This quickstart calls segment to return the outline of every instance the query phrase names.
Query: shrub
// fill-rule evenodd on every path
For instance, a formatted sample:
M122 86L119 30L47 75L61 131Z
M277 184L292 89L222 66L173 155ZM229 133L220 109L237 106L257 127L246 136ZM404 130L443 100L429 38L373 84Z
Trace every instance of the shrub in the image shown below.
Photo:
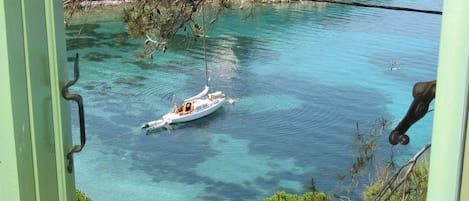
M77 189L76 190L76 197L77 201L91 201L91 199L85 195L86 194L81 191Z
M272 197L264 199L264 201L330 201L329 196L328 198L327 194L320 192L309 192L302 195L291 194L281 191L280 192L276 192Z
M403 199L410 201L425 201L426 197L427 188L428 180L429 166L428 157L416 163L404 185L398 187L394 185L385 192L383 197L381 198L385 198L389 197L389 201L399 201ZM391 176L391 172L390 168L382 168L380 176L370 185L365 187L363 194L363 201L370 201L376 198L376 197L383 188L385 183L389 181ZM405 179L402 175L399 175L400 179ZM395 191L390 195L392 189Z

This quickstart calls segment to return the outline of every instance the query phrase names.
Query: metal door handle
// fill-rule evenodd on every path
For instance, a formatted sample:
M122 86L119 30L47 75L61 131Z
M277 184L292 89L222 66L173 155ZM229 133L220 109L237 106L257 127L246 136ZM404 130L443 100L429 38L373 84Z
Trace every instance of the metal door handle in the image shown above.
M82 142L78 145L75 145L68 151L67 156L67 168L69 173L73 173L73 153L77 153L81 151L84 147L86 143L85 123L84 114L83 102L82 97L78 94L69 93L68 88L75 84L79 78L79 54L77 53L75 58L74 65L74 79L66 83L64 87L62 89L62 95L65 99L70 100L72 100L76 102L78 106L79 121L80 127L80 142Z

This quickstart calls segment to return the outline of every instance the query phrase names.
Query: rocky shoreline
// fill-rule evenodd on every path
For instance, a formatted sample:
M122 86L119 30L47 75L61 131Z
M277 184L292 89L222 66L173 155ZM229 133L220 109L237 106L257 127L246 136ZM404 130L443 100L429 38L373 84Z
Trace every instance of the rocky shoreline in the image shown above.
M125 3L131 3L135 1L133 0L96 0L94 1L85 1L81 2L81 6L86 7L90 7L107 6L112 6L121 5Z
M108 6L113 6L120 5L128 3L132 3L136 0L92 0L88 1L85 1L81 2L81 6L85 7L89 7ZM297 1L303 1L301 0L262 0L258 3L287 3ZM245 0L239 0L239 4L243 4Z

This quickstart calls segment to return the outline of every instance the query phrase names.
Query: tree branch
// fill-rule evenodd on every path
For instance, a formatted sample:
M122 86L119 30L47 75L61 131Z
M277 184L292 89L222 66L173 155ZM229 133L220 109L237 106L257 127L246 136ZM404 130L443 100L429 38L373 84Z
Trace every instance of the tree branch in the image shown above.
M373 201L377 201L382 200L382 198L389 189L390 189L392 190L384 200L389 200L390 198L396 191L400 186L406 183L418 160L420 156L424 153L431 147L431 143L430 143L426 145L421 149L421 150L414 155L412 159L409 160L403 165L399 168L397 170L391 178L381 189L373 200ZM393 188L391 189L391 188L392 186L396 181L401 173L407 166L410 166L407 170L404 176L400 182ZM405 191L402 192L404 192L403 197L404 199L405 197Z

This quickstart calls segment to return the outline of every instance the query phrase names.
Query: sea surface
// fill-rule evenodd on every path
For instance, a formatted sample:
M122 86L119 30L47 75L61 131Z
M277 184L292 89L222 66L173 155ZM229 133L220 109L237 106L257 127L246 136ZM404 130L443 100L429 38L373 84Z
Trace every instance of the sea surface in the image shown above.
M236 100L235 104L226 104L212 115L195 121L174 125L170 129L148 134L139 129L143 122L157 119L170 110L173 104L203 90L205 77L202 40L195 41L181 33L169 44L166 53L159 52L153 59L137 57L143 50L143 39L128 39L124 24L119 18L111 20L85 20L85 24L76 23L67 29L70 77L75 53L80 53L81 79L70 90L83 95L86 115L87 143L83 151L75 156L75 171L77 188L83 191L95 201L218 201L261 200L279 191L301 194L309 191L312 177L318 190L347 196L360 201L360 190L366 182L359 183L357 192L348 195L342 188L348 181L338 181L338 176L348 171L358 154L356 144L357 122L361 133L366 134L377 119L386 118L390 124L378 138L377 160L385 160L392 151L400 161L406 160L431 140L433 113L430 113L408 131L411 141L407 146L392 146L387 142L389 132L405 114L412 100L413 83L436 79L441 16L429 14L306 2L300 3L266 5L253 8L250 16L247 9L226 10L207 33L207 60L210 71L210 89L223 91L229 99ZM360 2L425 9L441 10L441 0L381 0ZM71 103L74 141L79 142L79 131L75 105ZM395 61L400 70L390 71L390 61Z

